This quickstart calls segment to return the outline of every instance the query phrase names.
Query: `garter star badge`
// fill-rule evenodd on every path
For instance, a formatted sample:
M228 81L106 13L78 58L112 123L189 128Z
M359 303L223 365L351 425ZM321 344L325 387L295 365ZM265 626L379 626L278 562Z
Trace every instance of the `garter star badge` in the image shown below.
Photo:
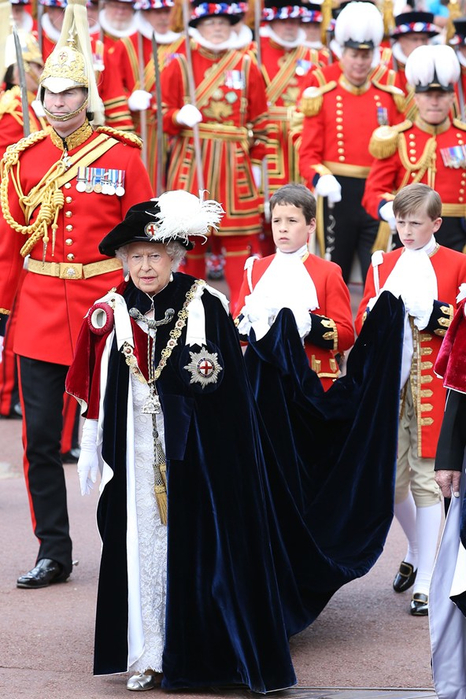
M200 352L189 352L190 358L190 363L183 367L191 374L190 384L199 383L203 388L212 384L216 384L220 373L223 369L219 362L217 353L209 352L206 347L202 347Z

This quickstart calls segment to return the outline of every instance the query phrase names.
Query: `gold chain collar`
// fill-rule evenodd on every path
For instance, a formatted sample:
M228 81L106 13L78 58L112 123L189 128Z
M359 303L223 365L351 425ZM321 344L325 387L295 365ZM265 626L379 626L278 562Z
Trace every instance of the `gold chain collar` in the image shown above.
M82 126L69 135L63 138L51 127L48 127L48 131L51 139L54 145L61 150L69 152L79 146L90 138L94 131L88 120L86 119Z

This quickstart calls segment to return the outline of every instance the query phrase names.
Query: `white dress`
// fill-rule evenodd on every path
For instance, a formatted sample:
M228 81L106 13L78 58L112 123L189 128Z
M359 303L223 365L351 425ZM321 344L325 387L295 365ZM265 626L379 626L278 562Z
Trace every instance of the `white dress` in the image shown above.
M161 523L154 492L154 454L152 428L152 416L141 412L149 393L148 386L131 376L131 384L133 397L134 417L136 508L139 550L141 607L144 641L144 649L142 654L129 668L131 672L142 672L150 668L157 672L162 672L162 656L164 644L165 626L167 562L167 526ZM163 445L163 418L161 414L157 416L157 427Z

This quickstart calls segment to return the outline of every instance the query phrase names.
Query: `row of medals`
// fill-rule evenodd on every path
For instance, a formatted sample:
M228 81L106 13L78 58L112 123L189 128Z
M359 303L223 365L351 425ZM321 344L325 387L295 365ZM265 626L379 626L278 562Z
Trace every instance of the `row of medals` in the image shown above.
M76 190L79 192L93 193L92 192L105 194L106 195L112 195L123 196L125 193L125 188L121 185L116 186L112 183L108 182L98 182L94 184L91 182L86 182L79 180L76 185Z
M122 196L125 194L124 181L124 171L107 171L103 168L96 171L92 168L79 168L77 178L76 189L78 192L95 193L107 195L113 195ZM114 177L111 176L114 172Z

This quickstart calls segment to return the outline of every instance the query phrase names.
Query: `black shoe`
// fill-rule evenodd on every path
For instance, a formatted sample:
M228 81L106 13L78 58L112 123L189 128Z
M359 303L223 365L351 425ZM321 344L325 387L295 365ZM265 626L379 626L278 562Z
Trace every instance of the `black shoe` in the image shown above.
M414 583L416 578L417 572L411 564L402 561L393 582L393 588L396 592L400 593L405 591L411 587Z
M71 450L63 454L62 455L62 463L77 463L77 460L78 462L81 451L80 447L73 447Z
M414 593L410 605L410 611L411 615L416 616L428 616L428 595L421 593Z
M18 578L17 583L18 588L36 589L46 587L54 583L65 582L70 575L63 573L63 567L58 563L50 559L40 559L33 569Z

